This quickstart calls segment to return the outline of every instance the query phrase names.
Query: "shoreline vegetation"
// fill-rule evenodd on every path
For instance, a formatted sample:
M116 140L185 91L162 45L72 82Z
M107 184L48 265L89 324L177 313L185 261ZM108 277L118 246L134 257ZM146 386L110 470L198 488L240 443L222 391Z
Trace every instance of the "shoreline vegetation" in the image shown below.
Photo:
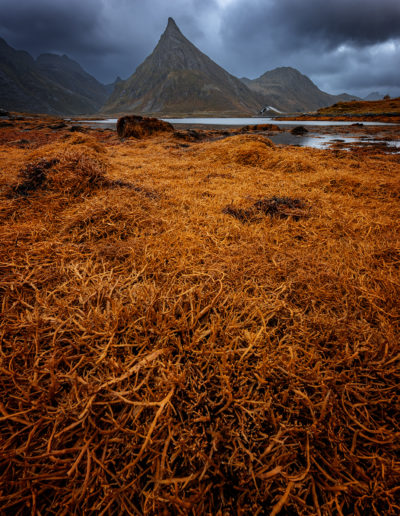
M291 119L300 121L316 119L321 120L344 121L358 121L362 118L372 121L386 122L390 123L400 123L400 97L395 98L388 98L383 100L373 101L362 101L340 102L328 107L319 109L317 112L300 115Z
M270 139L274 126L226 130L164 129L134 138L106 129L94 129L56 118L13 114L12 119L0 120L0 387L0 506L5 513L166 514L398 514L400 474L400 329L399 284L400 156L383 146L354 145L345 151L339 142L327 150L274 145ZM355 127L339 129L398 140L399 127Z

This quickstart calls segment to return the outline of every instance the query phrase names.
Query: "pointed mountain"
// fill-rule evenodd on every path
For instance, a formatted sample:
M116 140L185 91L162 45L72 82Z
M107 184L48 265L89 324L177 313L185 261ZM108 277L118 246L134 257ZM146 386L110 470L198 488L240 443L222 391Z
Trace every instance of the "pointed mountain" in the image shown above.
M302 74L296 69L289 67L280 67L273 70L268 71L258 78L253 80L245 78L241 79L251 90L261 96L263 103L286 112L303 112L316 110L322 107L329 106L350 96L346 94L340 95L332 95L322 91L306 76Z
M97 112L108 96L105 90L101 102L98 95L104 87L82 69L78 64L66 57L48 54L39 57L36 62L28 52L22 51L17 51L0 38L0 101L1 107L13 111L51 114L56 115L69 115L88 114Z
M255 95L238 79L227 72L192 44L181 32L173 19L169 17L167 27L151 55L139 66L131 77L117 85L105 107L105 112L110 113L131 112L158 115L212 114L242 115L255 114L261 107Z

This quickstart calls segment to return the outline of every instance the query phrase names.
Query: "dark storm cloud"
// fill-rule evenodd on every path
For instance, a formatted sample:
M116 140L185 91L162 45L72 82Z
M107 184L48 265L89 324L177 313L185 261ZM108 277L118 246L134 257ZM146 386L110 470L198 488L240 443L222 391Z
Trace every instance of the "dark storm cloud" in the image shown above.
M400 0L168 0L0 0L0 34L13 47L27 50L35 56L43 52L65 53L78 61L91 73L104 82L110 82L118 75L127 78L156 45L166 25L168 16L174 17L185 36L219 64L238 76L255 77L276 66L293 66L309 76L323 89L337 93L347 89L360 94L367 93L372 89L382 89L387 92L400 94Z
M14 48L27 50L35 57L41 53L50 52L61 54L66 54L76 59L93 73L101 71L96 65L96 61L99 55L109 55L119 50L112 40L103 37L102 28L105 11L105 3L101 0L71 0L64 2L53 0L18 0L18 2L6 0L0 0L1 15L0 20L0 35Z
M271 8L264 11L262 2L257 2L259 9L258 25L262 21L271 24L274 31L282 34L281 42L286 40L290 44L297 43L302 40L319 41L326 48L333 48L344 43L362 46L376 43L400 36L400 3L396 0L336 0L332 1L316 0L299 1L295 0L282 0L270 4ZM257 13L253 10L253 15Z
M227 47L234 51L225 55L225 64L233 74L246 75L253 78L272 68L279 66L293 66L309 76L319 85L330 91L338 93L349 86L361 94L365 84L370 84L371 70L378 71L372 75L394 75L399 94L400 90L400 64L399 60L400 24L400 2L396 0L302 0L255 0L246 4L238 0L232 3L223 20L221 27L221 38ZM392 79L387 87L394 87Z
M153 49L165 27L169 16L175 16L193 37L201 38L203 34L201 27L201 19L216 6L215 0L204 0L200 2L193 0L175 0L172 5L162 0L79 0L0 0L0 36L15 48L27 50L34 56L45 52L64 53L77 60L90 72L105 82L113 80L118 74L125 78L131 74L140 63ZM194 17L194 12L198 12L198 17Z
M51 0L42 0L38 2L30 0L20 0L16 2L0 1L1 11L0 26L4 33L13 38L14 42L34 53L44 48L61 50L65 47L73 49L82 47L86 49L98 47L99 43L97 31L102 11L102 3L95 0L87 0L83 2L79 0L69 0L68 4L55 2Z

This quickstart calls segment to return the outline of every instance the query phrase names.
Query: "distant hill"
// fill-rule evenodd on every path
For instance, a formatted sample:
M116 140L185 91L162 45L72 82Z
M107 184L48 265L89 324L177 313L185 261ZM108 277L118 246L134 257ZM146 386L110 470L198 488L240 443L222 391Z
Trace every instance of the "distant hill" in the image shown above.
M5 40L0 38L0 107L13 111L44 113L58 115L74 115L95 113L102 107L108 96L107 88L82 69L80 65L66 56L60 56L52 54L42 54L36 61L28 52L16 50L7 44Z
M372 92L364 98L364 100L369 101L382 100L384 97L384 95L376 91L375 91L373 92Z
M363 100L362 98L355 95L346 93L341 93L343 94L336 95L332 95L337 101L350 102L354 101Z
M302 74L297 70L290 67L280 67L265 73L258 78L253 80L242 78L242 82L258 95L263 104L287 112L306 112L315 110L341 100L352 100L358 98L347 94L337 95L331 95L322 91L306 76Z
M395 98L390 98L381 100L371 101L340 102L328 107L317 110L320 115L329 115L333 116L348 115L388 114L399 116L400 114L400 97Z
M167 27L151 55L141 64L130 78L116 85L114 92L107 103L104 111L108 113L131 112L146 114L181 115L197 113L207 114L246 115L256 114L262 106L255 94L251 91L238 79L227 72L194 46L181 32L173 19L169 18Z

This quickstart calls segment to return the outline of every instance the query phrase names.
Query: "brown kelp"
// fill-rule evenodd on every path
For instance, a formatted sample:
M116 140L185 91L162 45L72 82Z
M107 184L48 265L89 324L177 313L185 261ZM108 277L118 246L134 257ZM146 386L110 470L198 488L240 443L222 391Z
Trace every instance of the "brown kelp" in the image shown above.
M114 133L95 131L71 135L67 128L55 131L32 123L30 149L13 145L19 127L0 128L0 390L0 506L5 514L359 514L399 514L400 420L399 278L400 252L398 233L400 180L398 155L305 149L276 146L260 135L238 135L218 141L202 141L182 148L172 132L122 143ZM226 206L249 217L232 217Z

